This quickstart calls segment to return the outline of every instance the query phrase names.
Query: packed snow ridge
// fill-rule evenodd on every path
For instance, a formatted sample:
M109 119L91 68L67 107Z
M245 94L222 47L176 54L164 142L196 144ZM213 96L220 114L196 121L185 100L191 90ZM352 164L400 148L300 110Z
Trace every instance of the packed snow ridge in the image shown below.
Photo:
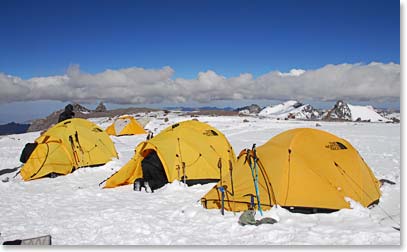
M295 100L291 100L274 106L267 106L257 114L261 117L269 117L279 119L317 119L320 115L318 111L314 109L311 105L307 104L303 104Z
M249 115L258 116L261 118L283 119L284 120L290 119L307 120L341 121L352 121L375 122L396 122L398 121L387 117L387 118L381 115L371 106L359 106L348 104L340 100L335 104L333 108L326 111L322 111L315 108L309 104L303 104L295 100L290 100L280 104L267 106L263 109L259 109L259 112L251 108L255 105L249 107L245 107L238 111L240 115Z

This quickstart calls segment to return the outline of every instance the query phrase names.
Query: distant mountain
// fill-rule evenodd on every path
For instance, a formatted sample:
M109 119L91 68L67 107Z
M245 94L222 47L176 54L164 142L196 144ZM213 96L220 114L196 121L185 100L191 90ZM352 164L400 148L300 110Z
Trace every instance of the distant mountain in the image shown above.
M222 108L210 106L196 107L182 107L184 106L177 107L173 106L171 107L166 107L163 109L168 110L177 110L185 112L198 111L218 111L216 110L223 111L232 111L235 109L231 107L224 107Z
M401 119L401 117L400 110L392 109L375 109L376 112L382 116L386 118L391 120L391 121L395 123L399 123Z
M250 104L252 105L242 107L240 108L235 109L239 114L248 115L256 115L261 111L261 107L259 105L255 104Z
M106 107L103 102L100 102L96 108L95 108L94 112L105 112L107 111Z
M168 110L179 110L192 113L191 115L229 115L248 114L257 115L261 117L266 117L280 119L318 120L334 120L357 121L386 122L400 122L400 112L388 110L376 110L370 106L355 106L342 101L338 101L333 108L326 111L324 113L308 104L303 104L295 100L291 100L280 104L266 107L262 110L258 105L254 104L236 109L229 107L220 108L207 106L195 108L191 107L167 107ZM11 123L4 125L0 125L0 134L11 134L44 130L57 123L59 115L64 110L62 109L52 113L45 118L33 120L28 124L23 124ZM159 109L143 108L127 108L111 110L107 110L102 101L95 110L91 110L79 104L74 104L75 117L82 118L115 117L113 116L143 112L157 111Z
M18 134L22 133L26 133L27 131L30 126L30 124L21 124L13 122L10 123L2 125L0 125L0 135Z
M340 100L338 101L337 101L333 108L325 112L325 113L322 117L322 119L327 120L337 120L352 121L352 115L349 107L344 101Z
M118 115L129 114L144 112L156 111L155 109L145 108L127 108L102 111L105 109L99 104L98 112L96 109L93 111L79 104L73 104L75 114L75 118L90 118L109 117L113 117ZM64 109L61 109L52 113L45 118L34 120L32 121L30 126L27 131L30 132L43 130L47 129L58 122L59 115L63 112Z
M265 117L279 119L291 119L312 120L316 120L320 118L320 112L308 104L303 104L299 102L294 100L290 100L285 102L281 104L276 105L268 106L261 110L258 114L261 117Z
M376 122L391 122L391 120L382 116L378 113L375 110L372 106L359 106L348 104L339 99L332 109L328 110L322 117L323 120L332 120L353 121Z
M87 114L91 112L91 110L77 103L75 103L74 105L73 103L74 110L72 110L76 113L79 112L83 114Z
M184 107L180 106L180 107L171 106L169 107L165 107L162 109L166 110L179 111L188 112L193 111L197 111L200 110L194 107Z
M232 111L235 109L231 107L225 107L221 108L217 107L205 106L204 107L200 107L197 109L202 110L217 110L228 111Z
M401 117L401 116L400 112L394 112L392 113L387 113L384 117L390 120L395 123L400 123Z

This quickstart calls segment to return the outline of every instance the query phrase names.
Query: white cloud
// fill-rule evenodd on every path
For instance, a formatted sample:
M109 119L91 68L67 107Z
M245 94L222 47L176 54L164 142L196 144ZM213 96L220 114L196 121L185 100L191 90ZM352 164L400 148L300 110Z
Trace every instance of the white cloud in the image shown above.
M281 73L280 71L279 75L282 76L299 76L304 73L305 73L305 70L299 69L291 69L293 70L289 70L291 71L287 73Z
M319 69L313 70L292 69L289 73L282 73L275 70L256 78L247 73L235 77L227 78L211 70L198 73L197 79L185 79L181 78L173 79L174 71L170 66L159 69L130 68L115 70L108 69L100 73L92 74L81 72L79 66L75 65L69 67L65 75L34 78L26 80L0 73L0 102L47 100L86 102L91 102L99 100L120 104L133 104L168 102L185 102L189 101L208 102L216 100L265 99L294 99L331 100L342 99L382 101L400 99L400 65L392 63L386 64L374 62L369 64L351 64L327 65Z

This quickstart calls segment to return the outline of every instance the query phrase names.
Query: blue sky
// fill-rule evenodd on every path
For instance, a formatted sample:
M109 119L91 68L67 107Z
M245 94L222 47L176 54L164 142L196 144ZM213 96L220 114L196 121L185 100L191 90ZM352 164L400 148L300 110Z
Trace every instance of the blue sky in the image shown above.
M228 0L222 1L185 1L181 0L163 1L122 1L76 1L38 1L1 0L0 5L0 73L26 79L64 74L71 65L80 65L80 71L92 74L100 73L108 69L117 70L134 67L148 69L161 69L166 66L172 67L173 73L170 78L196 79L199 72L212 71L227 78L238 76L242 73L250 73L255 78L273 71L287 72L294 68L308 70L320 69L328 64L368 64L372 62L400 64L400 1L339 0L321 1L316 0L288 1L257 0L249 1ZM0 104L0 115L5 106Z
M314 69L330 64L379 61L400 63L399 1L357 1L353 0L329 1L304 0L300 1L262 1L258 0L250 1L153 1L89 1L6 1L1 1L0 30L3 35L0 41L0 71L25 78L58 74L63 74L70 64L79 64L86 72L98 72L110 68L114 69L135 66L150 68L158 68L168 65L175 69L177 77L194 78L198 72L213 69L226 76L230 76L245 72L261 74L271 70L287 71L293 68Z

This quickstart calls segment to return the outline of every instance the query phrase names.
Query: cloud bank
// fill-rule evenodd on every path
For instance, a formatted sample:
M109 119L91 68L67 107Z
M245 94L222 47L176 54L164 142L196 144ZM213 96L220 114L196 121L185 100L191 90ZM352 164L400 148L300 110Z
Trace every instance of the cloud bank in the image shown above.
M400 99L400 65L392 63L385 64L373 62L369 64L350 64L328 65L315 70L294 69L287 73L272 71L256 78L251 73L245 73L238 76L227 78L211 70L198 73L196 79L173 78L174 70L170 67L164 67L160 69L129 68L116 70L107 70L95 74L83 73L77 65L70 66L65 75L57 76L40 77L25 79L0 73L0 103L20 101L52 100L82 102L88 103L97 101L101 101L119 104L141 104L167 102L183 103L188 102L208 102L216 100L270 99L282 100L287 99L330 101L340 99L362 101L388 101Z

